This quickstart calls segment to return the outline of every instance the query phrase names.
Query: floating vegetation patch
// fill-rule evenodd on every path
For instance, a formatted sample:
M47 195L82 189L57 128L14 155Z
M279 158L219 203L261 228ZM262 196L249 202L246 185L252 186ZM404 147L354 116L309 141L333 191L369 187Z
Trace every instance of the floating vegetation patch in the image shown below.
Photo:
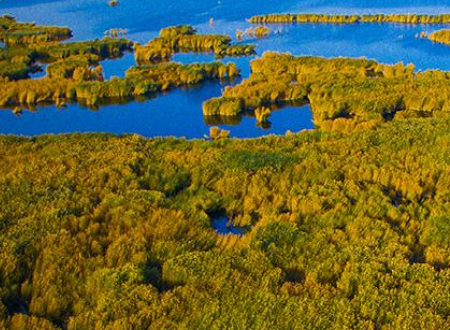
M244 30L237 30L236 33L236 37L238 41L248 38L255 38L253 37L259 38L263 38L269 36L271 29L265 26L259 26L255 28L252 27Z
M62 44L58 43L50 43L38 44L31 47L34 49L40 57L55 59L62 59L77 55L95 55L101 57L102 59L111 58L117 58L122 56L124 52L132 50L132 42L125 39L118 39L107 37L106 38L89 41L65 43Z
M98 64L101 58L96 55L87 54L89 55L74 55L64 59L53 62L48 65L46 69L47 75L50 78L74 78L74 80L89 80L84 78L80 79L79 75L81 70L85 69ZM100 74L96 80L101 80L101 66L98 70Z

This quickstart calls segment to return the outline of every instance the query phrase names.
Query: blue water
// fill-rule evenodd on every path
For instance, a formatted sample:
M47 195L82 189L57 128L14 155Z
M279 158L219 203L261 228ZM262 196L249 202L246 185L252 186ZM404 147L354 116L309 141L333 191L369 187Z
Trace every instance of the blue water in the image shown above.
M32 73L28 76L33 79L38 79L46 76L46 67L49 65L47 64L39 64L40 70Z
M240 236L245 234L245 229L243 228L228 225L228 220L226 216L220 216L222 217L214 218L212 221L212 226L215 231L220 235L230 235L230 234L234 235L238 235Z
M23 21L34 21L39 24L50 24L71 27L74 31L74 40L84 40L103 37L105 29L118 28L128 29L128 38L141 43L145 43L156 36L162 27L177 24L192 24L202 33L224 33L233 36L237 29L245 29L252 26L244 20L252 15L277 12L368 13L450 13L450 4L446 1L395 1L293 0L244 0L239 2L231 0L142 1L134 0L121 0L119 6L113 8L108 6L106 0L1 0L0 5L0 14L8 13ZM24 112L19 118L7 110L0 110L0 133L31 135L47 133L86 132L138 133L148 137L159 136L174 136L199 139L208 134L211 124L230 130L233 137L255 137L270 134L284 134L287 130L296 131L313 128L312 117L309 107L288 107L272 113L270 127L258 127L254 118L247 116L219 121L203 117L201 106L204 101L220 95L226 83L211 82L189 89L179 89L143 102L134 101L126 104L105 106L94 112L75 104L59 111L54 107L38 107L37 112ZM450 26L411 26L395 24L365 24L343 25L317 24L272 26L281 29L281 34L260 40L246 40L245 42L257 44L258 56L269 50L288 52L297 55L365 57L389 64L398 62L413 63L417 70L435 69L450 70L450 47L414 37L422 31L430 32ZM123 77L125 71L135 63L133 54L129 53L120 59L103 61L105 79L115 76ZM182 63L207 62L215 60L213 55L203 54L178 54L172 59ZM253 58L224 58L223 62L234 61L241 70L244 78L250 74L249 63ZM210 27L209 20L214 17L214 24Z
M123 78L125 75L125 71L131 67L136 65L134 54L130 52L126 52L124 56L119 59L111 60L113 59L108 59L101 62L101 66L103 67L105 79L109 80L113 77L118 77Z
M273 112L270 119L272 123L271 127L266 129L258 127L254 118L245 116L234 118L225 118L220 122L205 122L201 109L205 94L219 96L222 85L210 82L196 88L174 90L157 98L143 102L134 101L130 103L119 105L107 105L96 111L91 110L75 105L69 105L65 108L58 109L54 106L40 108L37 112L24 111L19 117L8 110L0 110L1 130L4 134L35 135L51 133L89 132L136 133L145 136L166 136L185 137L189 139L202 138L209 135L209 126L216 126L230 131L232 137L246 138L263 136L269 134L284 134L289 130L296 132L305 128L305 122L312 128L312 118L309 106L299 107L289 107ZM234 124L226 124L230 120ZM214 120L214 118L207 118L207 120Z

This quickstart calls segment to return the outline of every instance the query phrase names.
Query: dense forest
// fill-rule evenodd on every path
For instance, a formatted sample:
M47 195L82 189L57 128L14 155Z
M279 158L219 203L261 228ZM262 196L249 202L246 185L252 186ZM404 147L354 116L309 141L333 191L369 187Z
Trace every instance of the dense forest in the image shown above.
M448 325L450 281L449 223L450 197L449 118L419 118L382 123L371 129L349 133L316 131L250 140L188 141L168 138L149 140L136 136L85 135L47 136L30 139L15 137L0 137L0 199L2 203L0 245L0 329L15 329L290 329L446 329ZM212 218L224 213L235 225L247 228L246 235L217 235L211 226Z
M310 103L316 125L325 129L346 130L373 125L381 121L391 120L395 118L438 117L450 112L450 73L442 71L427 71L415 73L414 66L401 63L394 65L383 65L371 60L341 58L329 59L317 57L295 57L291 55L268 52L261 57L251 62L252 73L250 77L237 86L224 88L223 96L204 102L204 115L234 116L246 110L261 112L261 107L279 106L286 102L299 101Z
M254 16L249 19L250 22L255 24L262 23L333 23L340 24L363 23L388 23L411 24L446 24L450 23L450 14L435 15L413 14L392 14L388 15L382 14L360 15L335 15L306 13L304 14L271 14Z

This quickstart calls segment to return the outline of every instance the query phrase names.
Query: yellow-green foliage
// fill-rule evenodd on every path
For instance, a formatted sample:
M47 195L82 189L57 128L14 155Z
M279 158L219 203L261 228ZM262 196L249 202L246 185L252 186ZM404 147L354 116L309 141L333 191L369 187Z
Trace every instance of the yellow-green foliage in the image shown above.
M271 30L268 27L264 26L259 26L255 28L251 27L244 30L237 30L236 32L236 36L237 40L241 41L244 37L248 37L253 38L253 37L260 38L266 37L270 34Z
M429 40L433 41L434 42L450 45L450 30L438 30L440 31L436 31L427 36Z
M231 137L230 136L230 131L220 129L219 127L211 127L210 130L210 135L209 135L211 140L217 140L227 138Z
M38 55L35 51L23 45L7 45L4 47L0 47L0 77L5 77L14 80L28 78L30 73L31 73L38 69L33 64ZM16 24L14 18L7 16L0 16L0 35L3 29L7 29L10 25Z
M31 66L31 61L30 57L26 54L10 57L9 55L7 50L0 49L0 77L4 77L13 80L19 79L23 79L28 77L30 72L33 72L33 68Z
M51 78L72 78L74 73L77 68L84 68L96 64L100 61L100 57L96 55L92 55L76 55L65 58L54 62L49 64L46 69L47 76Z
M267 27L263 26L259 26L254 29L254 33L255 37L260 38L261 38L265 37L269 35L271 30Z
M173 52L171 47L166 43L159 39L156 39L147 44L148 45L143 46L137 43L134 46L134 50L135 58L138 63L148 62L169 61L171 58Z
M219 54L226 48L230 46L231 40L228 36L214 35L194 35L192 36L185 36L178 38L176 42L174 47L177 51L186 53L189 52L213 52Z
M0 200L2 204L0 211L0 327L8 330L29 329L49 330L136 329L271 329L408 329L439 330L447 328L450 284L450 199L449 119L426 118L383 123L375 129L343 134L315 131L280 137L246 140L224 139L217 141L162 139L149 140L135 136L118 137L99 134L39 137L35 138L0 137ZM221 212L240 223L252 224L249 232L242 237L217 235L211 227L211 215Z
M251 62L252 73L249 79L234 87L226 88L223 93L223 99L215 100L213 104L218 104L226 108L226 103L241 104L241 111L291 101L308 101L311 105L315 123L319 126L330 128L331 122L339 118L341 123L354 124L365 122L390 120L399 112L407 110L402 116L433 116L450 111L450 73L439 71L429 71L414 73L414 67L410 65L406 66L401 63L394 65L382 65L366 59L347 59L343 58L329 59L314 57L296 57L275 53L267 53L261 58Z
M9 15L2 15L4 16L0 16L0 30L2 31L6 30L16 23L16 22L15 18Z
M235 99L219 98L214 98L207 101L203 104L203 114L206 116L213 116L217 115L224 116L236 116L241 112L242 104L240 99L233 98Z
M407 24L446 24L450 23L450 14L433 15L419 14L397 14L385 15L379 14L377 15L365 15L361 16L361 22L387 22Z
M176 87L187 86L198 84L208 79L232 78L239 74L235 69L235 64L230 64L226 65L218 62L213 63L183 65L176 63L164 63L148 67L135 67L127 71L125 79L114 79L106 82L96 81L81 83L76 86L76 97L83 100L90 105L94 105L103 99L112 98L123 98L150 95L150 94L165 91ZM234 71L234 75L228 74Z
M135 46L135 57L138 62L148 62L165 61L170 60L171 56L176 53L201 52L213 52L217 57L232 56L247 56L255 53L255 47L251 45L231 45L231 38L223 35L197 35L197 31L192 26L178 26L162 29L160 32L160 37L154 39L144 46L137 44Z
M30 72L28 65L23 63L13 63L5 61L0 61L0 77L6 77L12 79L20 79L28 77L28 73Z
M322 130L245 140L226 139L230 132L212 127L210 140L146 139L133 135L119 137L102 134L82 134L28 138L0 135L0 329L10 330L223 329L289 330L294 329L402 329L439 330L448 328L450 277L450 152L450 73L439 71L415 73L413 66L388 66L364 59L329 59L268 53L252 63L252 75L239 86L226 88L223 97L205 102L205 115L235 115L245 108L254 109L259 121L267 120L269 105L295 100L308 101ZM94 105L100 98L136 96L239 74L235 65L218 63L186 65L171 63L129 69L125 78L108 81L80 81L94 73L88 65L71 65L118 53L115 45L112 49L77 43L57 52L58 44L36 49L53 61L54 78L12 81L0 76L0 106L83 99ZM243 237L218 235L211 226L214 215L225 214L231 223L250 227ZM32 65L35 52L14 47L0 53L0 62ZM190 36L188 27L170 28L162 34ZM0 17L0 31L16 23L8 17Z
M176 87L194 85L208 79L216 79L233 78L239 75L239 71L234 63L225 64L217 63L182 65L175 63L168 63L146 67L133 68L128 71L125 78L104 82L102 68L98 63L107 58L114 58L122 56L124 52L132 50L132 43L127 39L105 38L101 40L65 43L50 42L21 46L14 44L0 49L0 106L14 108L16 113L21 113L21 106L33 107L37 104L43 102L59 105L63 104L68 100L74 101L79 100L88 105L96 106L103 100L109 98L116 98L125 99L152 94ZM214 49L222 45L224 37L228 41L228 37L218 36L207 36L203 38L194 35L196 30L189 26L180 26L161 30L161 37L172 38L178 37L178 49ZM46 79L16 81L12 80L27 78L29 73L35 70L35 61L44 59L49 62ZM0 20L0 30L9 31L16 23L14 19L8 16L2 16ZM244 45L228 47L231 56L254 49ZM136 44L136 53L140 54L141 48Z
M333 23L340 24L363 23L391 23L414 24L446 24L450 23L450 14L434 15L406 14L398 14L386 15L382 14L366 15L339 15L317 14L270 14L251 17L250 22L255 24L260 23Z
M122 56L124 52L132 50L132 43L124 39L105 38L100 40L67 43L61 44L59 41L69 38L71 34L70 30L65 28L38 26L31 23L18 23L11 16L0 16L0 41L6 42L6 47L0 48L0 77L5 77L14 80L29 78L29 74L39 69L35 62L44 60L50 62L48 72L51 77L68 78L72 77L76 69L79 77L87 77L96 72L89 69L89 65L94 64L101 60L108 58L116 58ZM71 60L65 61L59 60L69 57Z
M37 26L32 23L19 23L15 21L15 19L9 16L2 16L0 19L0 41L8 45L34 44L41 43L66 40L72 36L72 32L69 28L46 26Z
M267 122L267 121L270 116L271 112L270 108L264 107L260 107L262 108L257 108L255 111L255 116L258 123L263 123Z
M255 54L255 46L251 45L241 44L239 45L231 45L233 46L219 48L214 50L217 57L226 57L224 56L234 57L247 56Z
M160 30L160 37L166 39L172 39L180 36L193 35L194 35L198 32L192 26L186 25L181 25L179 26L175 26L164 28Z
M29 105L35 105L44 102L55 102L60 99L73 99L75 96L75 82L68 79L56 79L44 78L39 80L29 79L16 81L0 80L0 106Z
M102 59L119 57L123 55L123 53L132 49L132 42L125 39L118 39L107 37L91 41L63 43L65 44L55 43L50 43L41 45L37 45L32 48L42 56L57 59L65 58L76 55L94 55L98 56Z
M48 78L36 80L22 80L16 81L0 80L0 106L35 105L41 102L57 103L62 100L81 100L89 105L96 105L106 98L130 98L148 95L177 87L194 85L209 79L217 79L234 78L240 74L234 63L224 64L219 62L184 65L176 63L164 63L147 67L135 67L128 70L125 78L117 78L110 81L102 81L102 74L101 67L91 69L88 65L77 65L85 60L90 61L96 57L84 57L76 56L73 60L69 57L61 62L55 62L55 66L50 67ZM68 79L67 75L74 79Z

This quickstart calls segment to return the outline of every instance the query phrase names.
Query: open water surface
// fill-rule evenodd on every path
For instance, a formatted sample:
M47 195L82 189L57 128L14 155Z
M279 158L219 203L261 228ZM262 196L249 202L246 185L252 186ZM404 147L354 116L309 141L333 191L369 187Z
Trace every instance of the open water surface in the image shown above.
M444 1L407 1L281 0L277 1L261 0L201 0L170 1L164 0L121 0L118 7L109 7L106 0L0 0L0 15L7 14L13 15L20 21L33 21L38 24L47 24L70 27L74 32L74 40L85 40L103 37L104 31L114 28L128 29L128 38L141 43L145 43L156 36L162 27L179 24L192 24L202 33L228 34L234 36L237 29L245 29L251 26L245 19L257 14L291 12L344 13L423 13L427 14L450 13L450 6ZM76 104L70 104L65 108L39 106L35 111L26 111L18 117L9 110L0 110L0 134L34 135L52 133L86 132L137 133L148 137L169 136L192 138L201 138L208 134L210 126L218 126L231 131L231 136L243 138L285 133L288 129L294 132L314 127L309 106L291 105L273 112L270 118L271 124L264 127L257 126L255 118L249 115L223 120L219 118L204 118L202 114L202 103L210 98L220 96L222 89L229 83L219 82L208 82L199 86L186 89L177 89L151 99L106 105L95 111ZM296 25L274 25L272 29L280 29L280 33L265 39L244 41L257 45L258 56L269 50L291 53L295 55L365 57L384 63L413 63L417 70L435 69L450 70L450 47L436 44L416 37L421 31L430 32L450 26L437 25L363 24L337 25L324 24L300 24ZM102 61L105 78L122 77L127 69L135 64L133 54L126 54L122 59ZM183 63L206 62L215 60L214 56L206 54L178 54L173 59ZM254 57L246 58L224 58L223 62L234 61L242 71L243 79L250 74L249 63ZM214 17L214 24L210 27L209 20ZM37 80L43 73L32 76Z

